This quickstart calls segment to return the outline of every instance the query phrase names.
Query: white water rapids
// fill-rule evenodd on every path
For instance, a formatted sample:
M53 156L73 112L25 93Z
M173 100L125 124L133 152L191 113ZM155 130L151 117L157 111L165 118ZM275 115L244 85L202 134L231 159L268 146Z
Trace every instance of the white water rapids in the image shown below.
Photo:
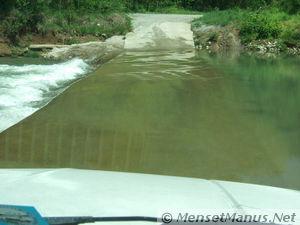
M4 64L0 64L0 132L19 122L50 102L56 96L68 87L73 81L82 77L90 71L91 67L82 59L76 58L66 62L52 65L27 65L25 64L20 66ZM128 33L125 38L121 37L113 38L106 42L99 43L99 49L97 49L97 43L93 41L92 52L89 44L74 45L69 48L63 49L54 49L51 58L56 59L80 57L81 52L85 52L85 56L90 52L91 58L95 58L99 51L110 51L117 46L118 49L134 50L145 51L149 49L193 49L194 45L190 22L195 18L200 16L192 15L162 15L156 14L152 15L140 14L132 14L134 31ZM101 52L101 57L105 57L109 52ZM87 59L90 56L81 58ZM107 48L102 46L106 44Z
M28 116L46 104L52 99L59 94L73 81L81 77L89 71L90 66L80 59L74 59L67 62L51 65L30 65L16 66L4 64L0 65L0 131L1 131L15 124L24 118Z

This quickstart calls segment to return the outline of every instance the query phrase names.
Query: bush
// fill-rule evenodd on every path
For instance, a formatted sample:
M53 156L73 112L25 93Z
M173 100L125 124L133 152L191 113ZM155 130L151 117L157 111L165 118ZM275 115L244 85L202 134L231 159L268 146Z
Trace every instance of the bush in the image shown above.
M256 11L258 12L252 12L242 20L241 25L240 33L241 37L244 42L249 42L253 40L267 39L274 38L278 38L280 34L282 31L282 29L278 20L269 17L262 12L260 11Z
M36 58L38 58L40 55L38 52L29 50L29 51L24 54L25 57Z
M281 36L285 44L289 46L296 46L300 47L300 15L297 17L285 22L283 26L283 31Z

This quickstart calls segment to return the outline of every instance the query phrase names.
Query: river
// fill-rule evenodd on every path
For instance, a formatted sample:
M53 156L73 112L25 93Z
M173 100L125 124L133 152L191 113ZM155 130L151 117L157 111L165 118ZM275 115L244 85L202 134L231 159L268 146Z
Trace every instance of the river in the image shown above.
M62 64L45 65L45 62L39 62L39 68L34 67L32 78L35 82L29 82L23 69L28 67L28 59L23 62L18 59L2 62L2 68L9 67L13 70L10 74L21 88L27 88L36 85L34 90L41 90L39 97L2 107L0 123L6 123L7 119L14 116L7 108L8 106L17 113L28 105L35 110L41 108L33 104L47 105L35 113L0 134L0 165L4 168L39 168L68 167L158 174L226 180L276 186L293 189L300 189L300 138L300 107L298 103L300 96L300 88L299 59L284 57L273 59L263 59L252 56L210 55L190 49L170 51L166 50L127 51L85 76L90 68L81 61L72 61ZM39 69L49 71L46 79L36 78ZM59 82L57 80L63 72L71 75ZM20 91L14 94L24 96L22 89L16 88ZM44 89L38 85L48 82ZM49 85L49 77L55 81ZM53 100L44 100L46 95ZM21 72L16 74L16 68Z

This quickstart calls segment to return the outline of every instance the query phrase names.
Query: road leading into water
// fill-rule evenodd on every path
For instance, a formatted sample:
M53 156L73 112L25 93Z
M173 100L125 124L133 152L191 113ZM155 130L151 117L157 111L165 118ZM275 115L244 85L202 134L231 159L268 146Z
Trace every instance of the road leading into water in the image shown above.
M299 127L297 121L298 110L292 100L300 96L298 92L287 85L292 79L295 86L300 79L291 75L298 69L294 64L277 64L273 62L271 67L264 63L253 63L250 71L248 65L251 61L247 59L243 64L237 59L232 61L237 71L228 71L227 65L220 67L213 59L202 54L198 55L191 49L174 51L141 49L137 51L127 51L99 68L84 79L76 83L42 109L21 122L0 134L0 163L2 167L33 167L38 168L65 167L135 172L229 180L278 186L296 189L300 189L299 176L295 173L299 160L299 143L295 142L299 133ZM277 114L283 104L288 113L283 122L285 129L280 128L279 119L282 113ZM290 99L289 102L282 101L278 106L277 101L282 99ZM288 76L283 76L279 71L284 71ZM277 96L275 102L273 96Z

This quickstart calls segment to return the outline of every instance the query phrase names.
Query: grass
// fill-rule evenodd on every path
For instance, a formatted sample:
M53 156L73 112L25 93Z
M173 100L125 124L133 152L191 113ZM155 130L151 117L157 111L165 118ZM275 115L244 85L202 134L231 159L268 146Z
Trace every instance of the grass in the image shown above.
M194 20L194 23L198 24L198 26L202 24L226 26L232 23L236 28L240 30L240 35L243 42L247 43L256 40L279 40L283 43L289 46L295 46L300 47L300 14L291 15L276 8L270 8L268 9L263 9L254 11L237 9L232 9L221 11L217 10L203 13L203 17Z
M144 9L140 9L140 10L133 12L136 13L153 14L170 14L193 15L202 15L202 13L198 11L189 10L177 7L164 7L159 9L158 9L154 11L148 11Z
M195 15L199 15L200 13L201 12L189 10L181 8L175 7L166 7L164 8L158 9L157 11L158 13L171 14L184 14Z
M225 26L234 21L238 21L249 11L237 9L228 9L230 10L226 10L222 11L218 10L200 13L204 16L203 17L196 19L195 22L199 22L204 23L210 25L216 25Z

